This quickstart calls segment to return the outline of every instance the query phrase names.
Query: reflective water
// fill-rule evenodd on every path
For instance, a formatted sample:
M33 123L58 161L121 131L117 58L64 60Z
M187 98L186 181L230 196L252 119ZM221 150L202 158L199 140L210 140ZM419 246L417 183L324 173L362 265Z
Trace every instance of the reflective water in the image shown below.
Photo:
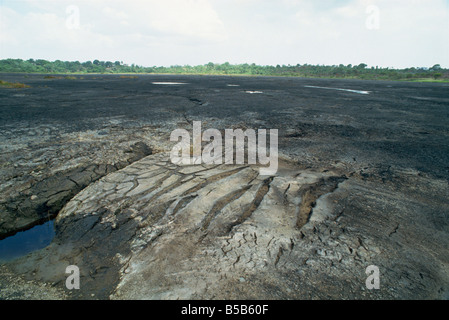
M185 84L187 83L173 82L152 82L152 84L157 85L180 85Z
M0 241L0 262L6 262L25 255L33 251L44 248L49 245L55 236L54 223L53 221L49 221L41 225L36 226L28 230L16 233L16 234Z
M356 90L349 89L335 88L327 87L311 86L307 85L303 87L311 88L315 88L324 89L333 90L344 91L361 94L366 94L364 95L370 94L370 91L366 91Z

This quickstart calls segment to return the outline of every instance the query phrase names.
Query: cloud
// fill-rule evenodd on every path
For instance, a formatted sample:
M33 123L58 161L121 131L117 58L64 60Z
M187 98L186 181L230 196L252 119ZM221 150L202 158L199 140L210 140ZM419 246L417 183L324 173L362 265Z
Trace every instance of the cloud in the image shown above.
M301 63L328 64L344 64L364 62L373 65L402 67L413 66L428 66L438 62L449 67L449 11L445 0L400 0L392 1L382 0L320 1L320 5L308 0L285 0L286 5L294 14L293 20L285 16L284 21L289 21L282 30L278 30L279 34L283 33L289 35L290 41L280 48L286 60L293 64L295 60ZM379 28L371 29L367 28L367 22L371 14L378 14ZM366 11L370 6L378 9L378 11Z
M150 1L147 5L147 10L145 13L151 26L160 32L183 36L190 38L198 38L214 42L221 41L226 39L226 33L222 22L210 4L207 0L171 0L169 1Z
M3 0L0 10L0 24L1 58L36 58L70 60L117 60L144 65L200 64L211 61L218 62L272 64L354 64L364 62L371 65L403 67L408 66L428 66L438 63L449 67L449 12L447 0L284 0L275 1L267 0L131 0L127 1L111 0L99 0L79 1L74 0L22 1ZM376 6L379 10L379 28L371 30L367 28L368 6ZM75 26L66 22L74 17L72 12L66 9L74 4L79 10L79 24Z
M115 57L128 62L148 63L148 57L167 56L166 50L176 50L183 46L190 45L204 46L226 41L227 35L222 22L208 0L170 0L160 1L152 0L108 1L104 0L76 1L57 0L59 1L25 1L26 6L16 10L8 7L8 1L0 7L1 25L0 37L2 41L0 54L2 58L9 57L59 59L111 59ZM73 27L74 13L80 22ZM73 7L78 11L66 10ZM133 58L140 61L131 61Z
M0 32L0 36L2 40L1 53L1 57L35 58L60 59L66 56L75 56L77 51L88 48L94 52L99 54L105 49L113 47L114 43L113 39L107 35L94 32L90 25L81 25L76 29L67 27L67 17L53 13L30 12L21 14L11 9L1 7L0 16L1 21L7 21L2 27Z

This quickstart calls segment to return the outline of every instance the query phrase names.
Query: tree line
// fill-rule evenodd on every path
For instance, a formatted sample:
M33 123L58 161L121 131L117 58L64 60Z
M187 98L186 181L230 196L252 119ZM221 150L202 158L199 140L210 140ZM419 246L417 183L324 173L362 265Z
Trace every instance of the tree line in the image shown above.
M346 78L380 80L424 80L422 79L449 81L449 69L444 69L438 64L431 67L414 67L402 69L397 69L377 67L368 67L364 62L357 65L311 65L307 64L266 66L251 64L231 64L227 62L220 64L210 62L206 64L194 66L186 65L175 65L168 67L158 66L146 67L133 64L127 65L120 61L113 62L96 60L83 62L75 61L49 61L41 59L31 59L27 60L17 59L2 59L0 63L0 72L61 74L74 73L141 73L174 74L199 74L222 75L249 75L272 76L289 76L323 78Z

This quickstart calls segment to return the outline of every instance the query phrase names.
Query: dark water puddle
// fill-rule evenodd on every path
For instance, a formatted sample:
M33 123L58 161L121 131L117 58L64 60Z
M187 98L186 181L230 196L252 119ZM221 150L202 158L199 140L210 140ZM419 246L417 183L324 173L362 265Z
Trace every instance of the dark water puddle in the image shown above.
M0 241L0 262L7 262L25 255L33 251L44 248L49 245L55 236L54 223L53 221L49 221L41 225L38 225L28 230L16 233L16 234Z

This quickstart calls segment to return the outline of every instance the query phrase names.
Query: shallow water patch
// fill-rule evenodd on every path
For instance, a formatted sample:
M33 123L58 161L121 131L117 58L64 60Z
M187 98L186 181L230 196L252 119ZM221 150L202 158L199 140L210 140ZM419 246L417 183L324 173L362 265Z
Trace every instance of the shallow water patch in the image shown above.
M157 85L183 85L187 83L175 82L152 82L152 84Z
M50 244L55 235L54 222L51 220L41 225L38 225L28 230L19 232L0 241L0 262L7 262L25 255L31 252L44 248Z
M334 88L330 87L326 87L312 86L307 85L303 87L312 88L324 89L331 90L344 91L349 92L361 94L368 95L366 94L370 94L370 91L354 90L350 89Z

